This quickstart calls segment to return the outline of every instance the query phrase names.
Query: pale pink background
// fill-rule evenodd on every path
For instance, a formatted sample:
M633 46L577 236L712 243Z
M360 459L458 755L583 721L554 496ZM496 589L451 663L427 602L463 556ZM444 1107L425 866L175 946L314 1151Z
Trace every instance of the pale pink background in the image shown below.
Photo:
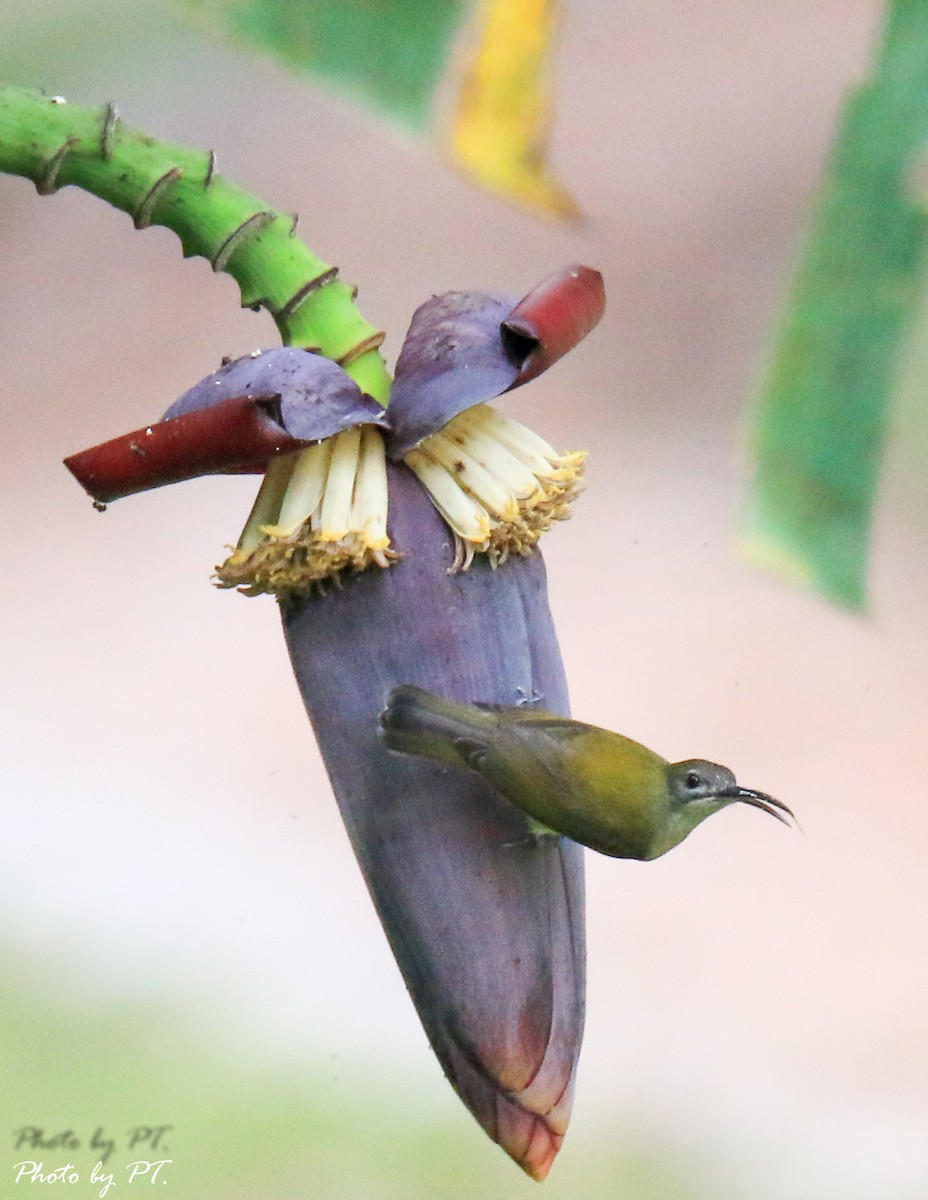
M564 363L506 404L560 447L592 447L588 489L572 522L546 539L552 598L577 714L636 736L671 757L709 755L793 805L805 833L791 833L749 810L718 816L669 857L649 866L589 858L589 1021L573 1129L611 1136L629 1120L689 1147L700 1171L745 1200L918 1200L928 1194L928 1020L925 719L928 696L928 506L914 425L924 398L912 387L894 430L875 531L871 616L852 616L775 581L740 560L733 545L746 479L745 414L843 94L863 74L879 5L861 0L570 2L561 50L553 160L590 218L581 230L542 223L474 190L425 147L380 131L348 103L329 101L272 65L185 30L161 4L13 2L4 20L23 46L17 76L89 104L116 98L127 122L173 140L218 149L220 170L284 208L300 210L303 236L359 286L363 312L391 332L386 352L395 357L411 310L428 294L452 287L497 287L518 295L559 265L578 259L603 269L610 302L602 327ZM189 996L202 1020L227 1023L243 1050L297 1058L324 1037L340 1052L395 1066L428 1106L452 1106L365 896L291 678L273 605L211 590L208 572L243 521L255 487L249 480L209 480L119 503L100 517L58 463L64 454L149 421L221 358L276 340L269 318L239 311L233 281L181 256L167 231L133 232L129 219L74 191L39 201L29 183L0 178L0 302L5 420L0 459L4 519L0 694L4 805L0 866L4 943L26 963L60 967L61 987L81 993ZM60 42L50 49L33 30L58 21Z

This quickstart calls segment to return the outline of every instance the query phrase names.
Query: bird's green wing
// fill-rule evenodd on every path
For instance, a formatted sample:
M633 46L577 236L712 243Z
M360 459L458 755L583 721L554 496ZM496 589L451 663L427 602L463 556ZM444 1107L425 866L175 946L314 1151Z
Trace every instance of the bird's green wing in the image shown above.
M542 711L524 711L520 709L508 709L503 724L512 728L530 727L532 734L547 734L561 743L585 734L605 732L597 727L569 719L557 717Z

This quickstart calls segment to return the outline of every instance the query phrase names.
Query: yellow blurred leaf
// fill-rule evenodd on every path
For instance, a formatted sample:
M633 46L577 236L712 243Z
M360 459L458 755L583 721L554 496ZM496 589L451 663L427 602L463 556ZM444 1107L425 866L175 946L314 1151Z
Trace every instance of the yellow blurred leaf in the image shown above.
M558 0L481 0L474 19L471 38L467 44L449 134L450 148L456 161L488 188L528 206L559 217L576 217L580 214L572 198L547 171L546 155L551 116L550 64L559 13Z

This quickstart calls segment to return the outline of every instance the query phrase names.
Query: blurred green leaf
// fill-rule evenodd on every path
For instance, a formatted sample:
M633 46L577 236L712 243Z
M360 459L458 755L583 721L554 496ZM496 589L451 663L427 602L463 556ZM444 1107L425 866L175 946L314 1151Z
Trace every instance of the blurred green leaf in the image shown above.
M560 0L313 0L183 0L184 5L241 39L266 50L297 71L311 73L340 90L358 97L419 132L434 131L450 157L480 184L526 206L557 216L577 216L575 204L546 169L546 151L551 118L550 64L559 18Z
M928 0L891 0L872 79L849 98L840 123L827 174L755 416L756 477L747 522L747 550L754 557L818 589L837 602L857 609L865 606L870 523L892 393L912 311L917 304L928 220L915 192L914 175L928 141Z
M471 7L469 0L442 0L441 4L419 0L183 0L188 6L206 13L237 35L266 49L295 69L317 73L340 87L384 107L412 127L423 128L428 124L432 95L444 71L456 33Z

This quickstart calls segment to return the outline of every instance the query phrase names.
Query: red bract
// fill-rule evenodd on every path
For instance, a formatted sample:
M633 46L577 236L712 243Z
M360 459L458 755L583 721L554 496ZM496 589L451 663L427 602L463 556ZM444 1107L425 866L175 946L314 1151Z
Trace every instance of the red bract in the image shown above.
M100 504L141 492L207 474L263 472L270 457L298 450L304 443L290 436L272 419L260 402L247 397L236 397L210 408L191 412L174 420L158 422L70 456L63 461L81 485Z
M225 364L178 399L158 422L66 458L64 463L95 501L105 503L136 493L207 474L264 472L271 458L292 452L358 424L385 425L385 410L370 397L365 395L340 367L319 355L288 346L255 353Z
M577 344L599 321L605 304L602 277L587 267L571 266L555 274L516 304L509 298L493 293L448 293L425 302L416 311L399 356L389 410L390 455L397 459L466 409L487 402L539 375Z

